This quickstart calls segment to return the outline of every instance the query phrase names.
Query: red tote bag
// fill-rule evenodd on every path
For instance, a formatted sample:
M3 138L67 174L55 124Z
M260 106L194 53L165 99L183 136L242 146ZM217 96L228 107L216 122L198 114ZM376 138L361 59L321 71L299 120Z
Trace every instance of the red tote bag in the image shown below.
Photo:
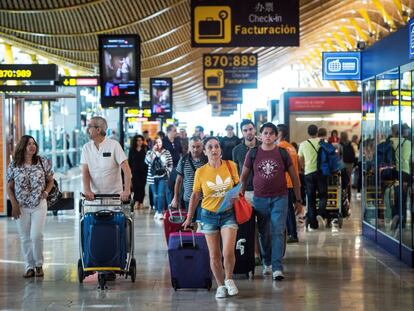
M248 203L243 194L241 194L238 196L240 197L235 200L233 205L235 213L236 221L238 224L242 224L250 220L250 219L252 215L253 209L249 203ZM233 176L231 167L228 161L225 161L226 164L231 175L232 176Z
M252 215L253 209L244 196L244 195L240 194L239 198L235 200L234 204L234 208L236 220L238 224L242 224L250 220L250 219Z

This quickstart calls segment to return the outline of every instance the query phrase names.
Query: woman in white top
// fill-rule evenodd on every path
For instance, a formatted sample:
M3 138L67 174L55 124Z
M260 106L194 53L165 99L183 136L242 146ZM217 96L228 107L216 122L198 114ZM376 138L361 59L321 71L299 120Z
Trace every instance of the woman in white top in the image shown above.
M166 185L169 175L172 170L173 166L173 162L172 157L169 151L163 148L162 139L158 136L155 141L152 150L148 151L146 156L145 161L148 165L148 169L147 182L151 188L153 194L154 202L156 208L156 212L154 218L159 220L163 219L163 214L165 202Z

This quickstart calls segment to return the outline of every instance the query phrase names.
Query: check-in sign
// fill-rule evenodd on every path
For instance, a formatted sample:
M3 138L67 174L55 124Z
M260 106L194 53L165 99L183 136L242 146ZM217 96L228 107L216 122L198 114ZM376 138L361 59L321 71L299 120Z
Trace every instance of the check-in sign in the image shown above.
M192 47L207 47L224 46L228 47L255 46L299 46L299 0L208 0L191 0L191 11Z
M230 89L237 88L241 89L246 88L257 88L258 66L258 58L256 54L204 54L203 59L204 89L208 90L221 89Z
M207 93L207 98L208 104L241 104L243 100L242 95L242 89L222 89L220 90L208 90Z
M412 59L414 58L414 19L411 19L409 23L409 58Z
M361 59L360 52L323 52L323 63L322 67L323 71L323 80L361 80Z

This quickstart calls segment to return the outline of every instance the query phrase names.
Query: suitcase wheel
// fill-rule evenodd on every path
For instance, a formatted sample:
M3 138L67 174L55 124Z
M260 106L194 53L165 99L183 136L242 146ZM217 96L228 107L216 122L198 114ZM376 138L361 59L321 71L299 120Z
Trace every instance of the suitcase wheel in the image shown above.
M83 281L85 277L85 272L84 272L81 259L79 259L78 262L78 277L79 283L83 283Z
M105 275L100 273L98 276L99 288L99 289L104 290L106 287L106 280Z
M339 215L338 218L338 227L341 228L342 228L343 224L343 220L342 215Z
M134 283L136 279L136 262L135 258L132 258L130 263L129 274L131 278L131 282L133 282Z
M171 281L172 283L172 287L173 287L176 292L178 288L178 286L177 281L174 277Z
M206 287L208 291L210 291L212 287L212 279L206 279Z

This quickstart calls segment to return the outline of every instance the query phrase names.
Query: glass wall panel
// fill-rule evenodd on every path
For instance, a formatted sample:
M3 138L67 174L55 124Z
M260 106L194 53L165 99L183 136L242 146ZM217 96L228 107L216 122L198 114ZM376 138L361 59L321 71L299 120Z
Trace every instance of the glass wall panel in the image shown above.
M398 173L396 159L396 151L399 145L399 135L400 129L399 116L399 102L398 98L399 82L399 71L396 69L377 76L376 86L377 116L377 129L376 146L377 150L376 154L377 172L377 188L379 192L377 216L377 226L379 230L395 238L399 238L395 234L395 220L392 215L398 214L399 198L399 186Z
M397 231L393 235L398 235L401 229L402 235L401 242L408 247L412 248L411 204L412 190L412 134L412 97L411 93L412 89L412 71L406 71L400 74L400 92L399 92L401 120L401 130L400 145L399 145L396 153L397 167L401 172L399 183L402 186L399 187L399 194L401 198L401 208L398 206L393 215L392 228Z
M362 157L362 189L363 205L364 214L363 218L365 222L373 226L376 226L376 202L377 192L375 186L375 164L374 160L375 142L375 79L363 82L362 87L363 96L362 115L361 133L362 151L361 155Z

